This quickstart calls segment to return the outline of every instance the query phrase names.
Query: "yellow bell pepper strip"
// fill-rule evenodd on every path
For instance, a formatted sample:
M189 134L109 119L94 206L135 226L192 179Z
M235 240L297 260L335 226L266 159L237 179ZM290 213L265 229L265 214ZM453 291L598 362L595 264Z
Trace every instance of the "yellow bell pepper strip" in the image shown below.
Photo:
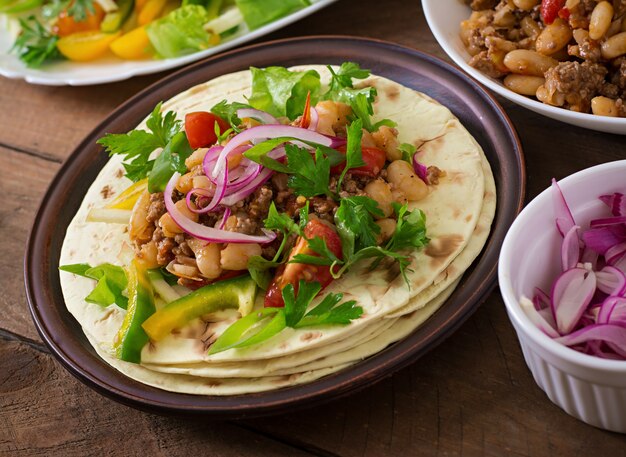
M100 26L100 30L103 32L110 33L118 31L129 17L134 8L134 0L118 0L117 4L119 8L115 11L113 11L106 14Z
M107 205L106 208L117 209L132 210L140 195L147 189L149 179L145 178L134 183L117 196L114 200ZM118 40L122 38L121 36Z
M152 341L158 341L170 334L172 330L183 327L192 320L206 314L226 309L238 309L242 316L249 314L253 308L257 289L256 284L249 276L245 275L207 285L183 297L168 304L154 314L143 323L143 328Z
M73 61L89 61L97 59L106 53L109 49L110 43L118 37L121 32L109 34L98 31L89 31L87 32L80 32L69 35L62 38L57 42L57 47L64 56Z
M116 39L116 40L111 43L110 48L115 55L126 60L137 60L151 57L154 53L144 26L140 26ZM147 180L145 180L146 184L147 189Z
M155 313L155 309L153 292L144 270L134 261L130 265L127 272L128 280L127 293L128 291L128 300L127 313L114 343L117 357L122 360L134 363L140 362L142 348L149 341L148 336L142 327L145 320Z
M138 18L138 25L146 25L158 18L161 12L165 6L167 0L147 0L147 1L139 13Z

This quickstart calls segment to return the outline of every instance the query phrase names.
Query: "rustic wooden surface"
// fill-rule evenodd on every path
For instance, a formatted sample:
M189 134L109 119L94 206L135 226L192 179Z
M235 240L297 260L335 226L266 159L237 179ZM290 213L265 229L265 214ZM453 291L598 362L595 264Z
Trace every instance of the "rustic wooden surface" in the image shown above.
M165 74L158 74L109 85L79 88L53 88L0 78L0 247L0 455L48 456L123 455L204 455L227 456L258 455L390 456L505 456L626 456L626 437L592 428L568 416L551 403L531 378L497 290L457 333L423 359L370 388L342 400L313 409L275 417L237 422L209 422L199 419L169 418L143 413L105 399L77 381L60 366L40 340L29 317L23 287L23 250L37 205L49 181L76 144L116 106ZM565 125L503 102L521 137L528 165L528 199L546 187L552 175L558 178L599 163L626 157L626 137L597 133ZM318 34L343 34L360 35L390 40L446 58L427 27L418 1L341 0L336 4L265 39Z

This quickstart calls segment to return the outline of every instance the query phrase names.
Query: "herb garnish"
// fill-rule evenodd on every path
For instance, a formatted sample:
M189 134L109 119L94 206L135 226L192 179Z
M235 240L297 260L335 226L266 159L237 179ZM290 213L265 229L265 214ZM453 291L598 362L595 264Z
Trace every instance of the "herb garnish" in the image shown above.
M187 171L184 161L193 151L189 145L186 135L181 130L181 121L176 119L175 112L169 111L163 116L161 112L161 102L154 109L148 119L146 124L150 132L142 130L134 130L124 134L108 134L96 142L105 147L109 155L120 154L126 156L123 165L126 171L126 177L135 182L148 176L148 189L151 193L163 191L167 182L175 172L183 173ZM160 147L164 149L155 160L149 158L153 151Z
M106 263L93 267L85 263L82 264L71 264L58 267L60 270L72 273L84 277L97 280L97 284L93 290L85 299L85 301L103 306L107 306L114 303L121 308L126 309L128 304L128 298L121 293L127 288L127 279L125 271L122 267Z
M21 60L30 68L36 68L40 66L45 62L64 58L57 48L58 36L54 35L43 26L33 15L25 19L21 18L19 20L21 28L21 32L11 49L12 52L16 52Z
M229 349L246 347L264 342L279 333L287 327L296 328L325 325L347 325L353 320L357 319L363 314L363 310L360 306L356 306L356 301L352 300L338 304L343 299L343 294L328 293L320 303L307 312L308 307L321 290L322 288L319 282L308 282L299 280L297 296L293 285L289 284L283 289L282 294L285 305L285 308L265 308L254 312L238 320L228 328L224 332L212 345L209 354L215 354Z
M416 146L409 143L403 143L398 146L398 150L402 153L402 160L406 161L411 164L412 164L413 155L415 154L416 150Z

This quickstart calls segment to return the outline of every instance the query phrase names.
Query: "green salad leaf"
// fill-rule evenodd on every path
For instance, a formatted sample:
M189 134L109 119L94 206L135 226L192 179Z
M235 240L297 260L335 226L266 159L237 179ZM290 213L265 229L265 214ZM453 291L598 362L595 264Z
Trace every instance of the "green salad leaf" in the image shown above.
M164 58L171 58L199 51L209 47L209 33L202 27L210 19L206 8L196 4L190 4L176 9L164 17L153 22L146 26L148 37L158 56Z
M59 266L60 270L68 272L84 277L96 280L97 284L91 293L85 299L85 301L103 306L107 306L114 303L121 308L126 309L128 304L128 298L121 293L127 288L127 277L123 268L118 266L107 263L92 267L88 264L83 263Z
M283 67L268 67L264 69L251 67L252 77L252 93L248 100L252 107L269 113L277 117L285 116L292 120L302 114L308 93L311 93L311 101L312 105L317 101L321 85L319 74L313 70L302 72L293 72Z
M10 51L15 52L26 65L31 68L37 68L47 62L64 58L57 48L58 36L54 35L41 24L33 15L25 19L21 17L19 20L21 31Z
M295 11L310 5L310 0L234 0L237 6L242 14L247 25L252 30L283 17Z
M398 150L402 153L402 160L404 160L412 164L413 155L415 154L416 150L417 149L415 145L408 143L403 143L398 146Z

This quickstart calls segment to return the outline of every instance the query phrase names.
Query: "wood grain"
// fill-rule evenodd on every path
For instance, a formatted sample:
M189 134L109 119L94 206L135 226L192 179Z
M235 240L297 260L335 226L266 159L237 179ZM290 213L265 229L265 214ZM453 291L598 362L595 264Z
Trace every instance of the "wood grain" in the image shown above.
M592 428L570 417L552 404L535 384L525 363L497 290L461 329L432 353L379 384L341 400L312 409L275 417L234 423L205 422L201 419L176 419L142 413L107 400L76 381L47 352L39 340L28 313L23 290L22 265L25 243L39 200L63 159L112 109L160 77L163 73L109 85L78 88L49 88L0 78L0 135L0 235L2 250L0 269L0 455L81 455L280 455L385 456L626 456L626 437ZM528 171L528 200L547 187L552 176L559 178L598 163L625 158L625 137L594 132L558 123L501 100L517 129L525 149ZM341 0L333 5L264 39L321 34L362 35L396 42L446 58L425 23L419 2L362 0Z
M145 413L114 403L86 388L59 366L48 353L39 351L21 342L9 341L0 337L0 455L32 457L58 455L66 457L79 456L184 456L191 455L236 456L255 454L271 456L291 455L303 457L311 454L268 438L233 424L169 418Z
M0 183L0 194L2 198L0 205L0 238L3 247L0 257L0 292L0 328L34 339L39 338L31 320L27 307L23 283L23 257L28 234L41 198L49 183L59 167L58 163L0 147L0 169L3 173Z

